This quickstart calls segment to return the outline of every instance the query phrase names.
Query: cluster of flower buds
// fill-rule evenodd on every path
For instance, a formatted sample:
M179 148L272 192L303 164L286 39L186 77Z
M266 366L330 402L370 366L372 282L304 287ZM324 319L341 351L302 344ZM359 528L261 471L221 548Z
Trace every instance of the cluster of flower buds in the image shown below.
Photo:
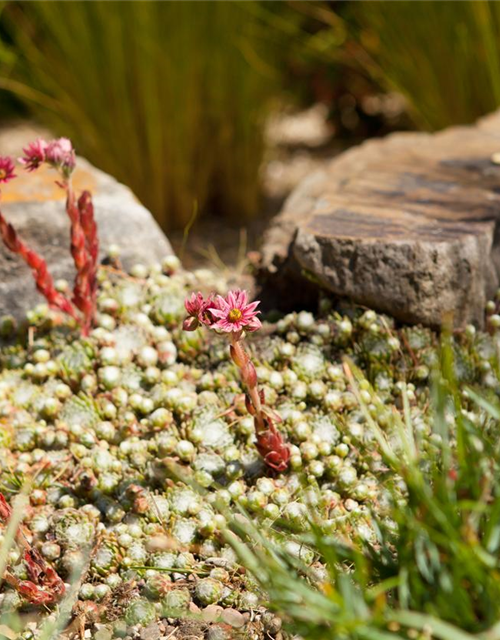
M257 331L262 325L257 316L261 311L256 311L260 301L249 302L247 292L243 290L228 291L227 297L209 295L207 299L199 292L191 295L184 303L188 315L183 324L185 330L192 331L202 325L218 332L228 334L231 340L230 349L231 358L238 368L247 390L246 401L247 408L254 420L258 450L267 465L276 471L283 471L287 469L291 452L274 424L277 417L265 404L263 393L259 390L256 370L242 343L244 333Z
M64 178L68 179L74 170L76 163L75 153L70 140L66 138L61 138L48 142L42 139L38 139L23 149L24 156L19 158L19 162L30 172L37 169L45 162L62 173Z
M75 152L70 141L66 137L47 142L42 139L36 140L23 149L24 155L18 160L30 173L45 163L59 172L63 180L59 184L67 192L66 209L70 222L71 251L76 269L72 300L56 290L44 259L22 242L14 228L0 213L0 236L9 250L20 255L32 270L38 290L42 293L52 308L56 308L74 318L81 326L83 335L88 334L95 314L97 289L97 274L99 245L91 194L85 190L77 201L71 182L71 175L75 167ZM0 157L0 182L6 182L16 177L14 163L10 157Z

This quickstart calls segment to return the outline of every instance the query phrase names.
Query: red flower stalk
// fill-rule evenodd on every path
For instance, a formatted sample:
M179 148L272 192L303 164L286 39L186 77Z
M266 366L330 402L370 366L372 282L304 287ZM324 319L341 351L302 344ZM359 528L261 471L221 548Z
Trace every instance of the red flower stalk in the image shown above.
M285 471L288 467L290 456L290 450L288 446L270 418L266 416L266 429L257 433L257 449L267 465L278 472Z
M219 332L228 333L231 337L230 352L232 360L240 370L241 377L247 389L246 401L247 409L254 419L258 450L267 465L277 472L285 471L288 467L290 452L289 448L276 428L269 408L265 406L263 393L259 391L256 369L242 344L244 333L258 330L261 326L257 311L258 301L249 303L246 291L235 290L228 293L226 298L209 296L206 300L201 293L194 293L184 302L188 315L183 324L184 329L190 331L202 325Z
M37 550L33 548L28 540L28 530L21 524L16 535L17 542L24 548L23 556L29 580L21 580L11 573L9 568L5 571L4 579L33 605L48 605L56 603L64 596L66 588L63 581L56 572L43 558ZM7 524L12 514L12 509L0 492L0 521Z
M8 223L0 212L0 234L4 243L9 250L19 255L28 265L32 270L33 276L38 290L46 299L50 307L57 309L69 315L77 320L79 319L75 309L70 301L61 293L55 289L52 277L48 271L47 265L44 259L24 244L20 239L12 225Z
M63 179L61 185L67 192L66 209L70 222L70 233L71 251L76 270L73 293L73 302L82 314L81 326L83 335L88 335L92 324L96 306L98 253L99 247L97 235L97 226L95 222L93 206L90 193L86 191L82 193L77 203L71 180L71 175L75 167L75 153L69 140L64 137L47 144L45 148L45 161L60 172Z
M92 201L89 191L83 192L77 202L70 180L68 178L63 185L67 192L66 209L71 225L70 229L71 249L76 271L73 294L73 302L82 313L82 335L88 335L96 307L98 254L99 245Z
M78 201L78 206L80 213L82 227L86 238L86 243L87 249L94 267L94 271L97 272L96 266L98 261L99 247L99 243L97 230L97 226L94 215L94 209L90 192L86 190L82 192L82 193Z
M87 296L85 300L85 309L82 309L85 316L85 326L87 331L89 330L96 310L97 288L97 278L99 247L99 242L97 229L97 225L95 221L93 204L90 192L86 190L83 192L78 200L78 209L80 213L80 221L82 230L85 237L85 243L87 254L86 284L87 292Z
M22 243L12 225L8 224L0 213L0 233L5 245L12 251L19 254L29 265L33 271L38 290L45 296L50 306L61 310L77 320L81 327L83 335L88 335L96 312L97 278L99 244L93 206L90 193L84 190L77 202L71 182L71 175L75 167L75 153L70 141L64 137L50 142L40 139L27 146L24 150L24 156L18 160L30 172L45 163L58 170L63 180L57 183L67 191L66 209L70 222L70 248L76 270L72 301L68 300L65 296L55 290L52 278L48 272L46 262L35 252ZM10 158L0 158L0 182L5 182L13 177L14 166Z
M7 502L4 496L0 492L0 521L4 522L8 521L12 514L12 509L8 503Z
M33 605L48 605L57 603L64 595L66 589L63 581L52 567L50 567L36 549L32 548L24 552L23 557L29 578L29 580L20 580L7 569L4 579Z

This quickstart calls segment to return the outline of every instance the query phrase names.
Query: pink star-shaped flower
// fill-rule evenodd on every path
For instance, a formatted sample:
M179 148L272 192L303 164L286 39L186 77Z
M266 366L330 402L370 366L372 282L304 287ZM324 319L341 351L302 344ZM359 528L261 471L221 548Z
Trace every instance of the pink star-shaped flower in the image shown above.
M184 330L193 331L201 324L211 327L215 320L215 319L211 314L212 309L217 308L217 302L213 300L212 294L206 300L200 292L192 293L190 297L186 299L184 303L188 316L184 321L183 326Z
M0 157L0 182L7 182L16 176L14 172L15 167L12 159L8 156Z
M34 171L46 160L46 151L48 144L44 139L38 139L35 141L30 143L27 147L23 148L24 156L19 158L19 162L24 165L27 171Z
M228 291L227 297L217 296L216 300L217 308L210 308L211 315L216 319L215 323L211 325L211 328L227 332L256 331L261 327L261 323L257 316L260 312L255 310L261 301L248 302L248 295L246 291L242 290Z

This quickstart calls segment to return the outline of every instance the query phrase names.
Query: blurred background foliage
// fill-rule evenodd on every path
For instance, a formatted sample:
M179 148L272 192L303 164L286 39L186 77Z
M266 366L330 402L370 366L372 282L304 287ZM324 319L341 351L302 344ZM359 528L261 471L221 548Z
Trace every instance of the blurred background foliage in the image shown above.
M304 108L319 102L326 105L331 133L345 145L398 128L437 129L451 124L471 122L500 104L500 4L489 0L439 1L357 2L314 0L227 2L53 1L0 3L0 122L25 115L48 127L57 135L71 136L81 154L131 187L166 230L181 229L191 220L195 208L201 216L209 212L241 224L260 213L261 169L267 153L265 131L269 116L289 107Z
M262 51L254 34L257 26L238 3L130 2L78 2L9 3L4 12L4 26L17 52L4 86L13 90L28 103L33 113L57 133L72 137L80 153L130 186L165 226L183 226L191 216L195 199L203 209L209 202L222 211L233 211L244 218L256 209L258 190L257 174L262 154L262 138L258 134L277 80L265 59L270 53Z
M453 124L472 122L480 116L495 109L500 103L500 4L494 1L472 0L457 2L447 0L422 3L405 0L396 2L352 2L349 7L350 32L361 63L370 75L384 87L393 89L404 95L408 102L416 124L420 127L433 130Z

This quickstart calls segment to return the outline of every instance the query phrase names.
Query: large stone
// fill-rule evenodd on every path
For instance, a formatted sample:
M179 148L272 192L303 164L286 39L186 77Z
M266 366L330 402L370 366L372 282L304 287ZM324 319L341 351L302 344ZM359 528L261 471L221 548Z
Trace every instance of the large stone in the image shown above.
M265 238L263 249L263 266L268 282L278 286L281 296L291 296L295 305L311 295L312 281L329 291L390 314L403 321L437 325L450 316L457 327L469 322L482 325L485 302L498 286L500 270L500 166L496 164L500 147L500 111L471 126L451 128L436 134L414 133L397 133L383 139L371 140L344 153L304 180L290 196Z
M65 196L61 188L56 185L57 173L47 168L42 168L31 174L19 169L18 178L2 186L1 208L4 215L14 226L24 241L46 259L54 279L64 278L72 282L74 275L74 266L69 250L69 222L64 208ZM89 189L93 196L102 252L112 243L121 247L121 261L126 268L138 262L150 264L173 252L170 244L149 212L138 201L130 190L80 157L74 175L74 185L78 194L83 189ZM30 270L22 260L8 251L0 240L0 314L10 313L19 318L32 306L44 299L37 293Z

